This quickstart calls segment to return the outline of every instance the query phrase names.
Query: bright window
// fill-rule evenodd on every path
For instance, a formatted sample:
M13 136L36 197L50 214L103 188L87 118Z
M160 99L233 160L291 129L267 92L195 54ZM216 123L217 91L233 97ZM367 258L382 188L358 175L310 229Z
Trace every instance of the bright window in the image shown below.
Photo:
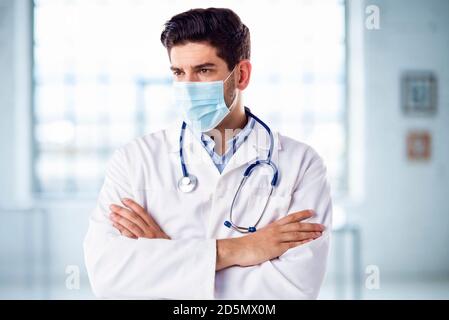
M238 0L216 1L184 1L170 0L157 2L140 0L37 0L35 4L34 56L35 60L34 135L35 139L34 166L36 192L54 196L96 195L104 177L104 166L112 151L136 137L163 127L178 117L170 95L171 76L167 54L159 40L164 22L177 13L196 7L229 7L239 15L251 31L253 73L250 86L244 94L245 103L274 129L312 145L324 158L328 168L334 193L344 192L346 179L345 36L344 2L340 0L304 0L262 1Z

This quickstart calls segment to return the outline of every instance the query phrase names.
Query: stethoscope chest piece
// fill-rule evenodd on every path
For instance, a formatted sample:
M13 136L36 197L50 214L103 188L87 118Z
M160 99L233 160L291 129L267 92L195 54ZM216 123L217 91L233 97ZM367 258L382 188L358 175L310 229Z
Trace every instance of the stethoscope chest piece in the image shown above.
M188 193L194 190L197 184L197 178L193 175L189 174L188 176L183 176L178 182L178 187L180 191L184 193Z

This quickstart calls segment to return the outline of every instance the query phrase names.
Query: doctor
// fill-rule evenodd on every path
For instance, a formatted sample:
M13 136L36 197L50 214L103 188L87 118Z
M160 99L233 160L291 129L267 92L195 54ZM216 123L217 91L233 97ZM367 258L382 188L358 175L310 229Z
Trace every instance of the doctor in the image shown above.
M167 49L173 75L175 100L184 121L177 122L167 129L141 137L117 150L108 163L105 180L84 241L85 262L93 291L99 298L171 299L313 299L317 297L325 272L329 247L332 207L325 166L321 158L310 146L273 132L268 125L242 103L242 92L249 84L251 72L249 30L230 9L192 9L172 17L165 25L160 39Z

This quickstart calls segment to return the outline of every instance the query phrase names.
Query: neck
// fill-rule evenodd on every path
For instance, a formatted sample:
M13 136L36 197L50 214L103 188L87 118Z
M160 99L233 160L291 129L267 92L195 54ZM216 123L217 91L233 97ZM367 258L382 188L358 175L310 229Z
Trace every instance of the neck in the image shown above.
M231 112L215 129L220 131L220 132L223 136L225 132L225 130L232 130L243 129L247 122L247 118L243 105L239 102L233 109Z
M221 155L227 150L226 141L230 139L237 134L240 130L244 128L248 121L243 105L240 98L239 98L234 107L224 120L212 131L217 130L220 134L220 139L215 139L215 152ZM213 136L213 133L209 132L208 131L207 135Z

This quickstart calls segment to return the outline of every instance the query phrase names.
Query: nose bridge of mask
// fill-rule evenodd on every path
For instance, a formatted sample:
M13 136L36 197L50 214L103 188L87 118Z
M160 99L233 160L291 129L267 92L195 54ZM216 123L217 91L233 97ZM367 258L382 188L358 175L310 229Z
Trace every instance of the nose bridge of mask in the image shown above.
M235 70L236 65L224 80L211 81L207 82L174 82L173 84L177 97L182 100L202 100L213 97L217 97L224 98L224 85L231 76Z
M173 85L175 90L176 98L179 100L184 101L213 100L221 99L223 95L223 83L220 79L220 81L206 82L174 82Z

